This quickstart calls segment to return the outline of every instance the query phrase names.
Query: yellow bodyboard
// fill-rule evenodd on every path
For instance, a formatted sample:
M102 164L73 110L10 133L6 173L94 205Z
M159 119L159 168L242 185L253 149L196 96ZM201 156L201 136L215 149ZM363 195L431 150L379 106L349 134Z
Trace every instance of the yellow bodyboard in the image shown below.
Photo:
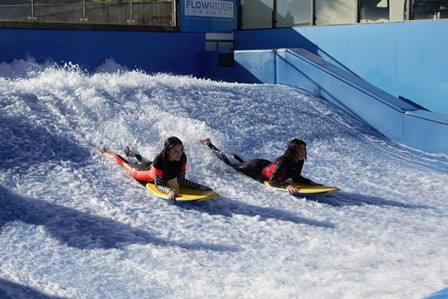
M185 188L181 187L179 190L179 195L175 201L178 202L201 201L213 199L219 197L219 194L212 190L204 190ZM154 195L160 198L168 200L168 194L158 191L154 183L147 183L146 188Z
M292 183L292 185L298 188L300 194L318 194L330 192L335 192L341 190L337 187L328 186L322 185L313 185L296 183ZM268 181L264 181L264 185L265 185L271 188L280 190L285 191L287 191L287 187L271 187Z

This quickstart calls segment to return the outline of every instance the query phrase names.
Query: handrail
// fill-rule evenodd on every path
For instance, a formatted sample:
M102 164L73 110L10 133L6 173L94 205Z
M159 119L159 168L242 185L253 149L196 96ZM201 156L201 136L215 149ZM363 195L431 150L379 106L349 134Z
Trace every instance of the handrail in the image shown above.
M397 111L403 112L408 111L415 111L420 108L414 106L399 99L376 87L364 80L354 76L351 74L346 72L353 80L360 81L362 80L361 84L366 84L373 88L378 92L382 93L391 100L387 101L363 87L355 83L323 66L310 59L304 59L304 57L295 52L291 49L284 49L284 51L301 60L320 69L322 71L335 77L354 88L364 93L388 106L393 109ZM409 108L400 108L392 103L390 101L400 102L403 106L407 106ZM335 67L334 65L328 63L328 66ZM305 50L308 54L313 54ZM342 68L340 71L345 72Z

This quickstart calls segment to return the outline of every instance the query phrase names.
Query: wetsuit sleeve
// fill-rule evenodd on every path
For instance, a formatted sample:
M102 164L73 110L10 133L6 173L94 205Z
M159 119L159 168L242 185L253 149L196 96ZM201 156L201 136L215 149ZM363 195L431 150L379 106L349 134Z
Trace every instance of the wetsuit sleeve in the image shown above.
M199 184L189 180L184 177L186 176L187 160L186 156L185 154L182 158L182 163L180 171L177 177L178 184L182 187L190 188L195 189L199 189L205 186L203 186Z
M203 188L204 186L200 184L196 183L185 178L185 172L182 172L178 174L177 180L180 186L188 188L197 189Z
M154 160L152 166L154 173L154 182L158 191L164 193L168 193L174 190L172 190L172 189L167 186L167 182L164 177L163 167L163 163L160 155L158 155Z
M311 185L316 184L313 181L300 175L301 176L295 177L294 176L293 181L297 183L308 184L306 185Z
M304 161L301 161L298 166L294 169L294 173L292 175L292 180L297 183L309 184L313 184L314 182L311 180L302 176L301 173L304 163Z
M279 160L278 162L277 160L277 165L271 175L269 180L269 184L274 187L283 187L288 185L288 184L284 179L284 174L286 171L286 163L288 163L284 160Z
M166 180L162 177L155 175L155 181L156 189L160 192L164 193L168 193L174 190L172 190L172 189L167 186L167 184Z
M300 175L298 176L293 177L293 181L297 183L309 184L313 184L314 182L311 180Z

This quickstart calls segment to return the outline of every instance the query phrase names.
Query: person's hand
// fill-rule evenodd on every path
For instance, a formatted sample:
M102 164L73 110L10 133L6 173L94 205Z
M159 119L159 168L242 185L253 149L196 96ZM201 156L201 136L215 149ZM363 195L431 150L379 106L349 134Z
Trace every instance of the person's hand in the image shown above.
M296 187L292 185L288 185L287 187L287 191L291 194L299 193L299 188Z
M199 143L205 145L209 145L211 143L210 138L207 138L199 140Z
M175 201L178 194L176 192L172 191L171 190L168 194L168 199L172 201Z

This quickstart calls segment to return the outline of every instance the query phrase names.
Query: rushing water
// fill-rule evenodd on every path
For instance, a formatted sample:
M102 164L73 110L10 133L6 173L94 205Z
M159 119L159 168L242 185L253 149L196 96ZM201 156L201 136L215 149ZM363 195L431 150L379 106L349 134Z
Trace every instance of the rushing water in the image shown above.
M91 75L72 65L61 67L37 64L32 61L16 61L0 66L0 296L17 298L106 298L420 298L448 285L448 183L448 156L420 152L391 142L326 101L284 86L232 84L164 74L149 75L138 71L129 71L109 62ZM188 157L188 178L210 186L222 195L219 199L195 204L172 204L153 197L114 163L100 155L98 150L103 146L119 152L126 144L151 159L162 149L164 139L172 135L183 139ZM197 140L209 136L218 147L246 158L275 158L282 154L290 138L300 137L308 143L308 158L302 175L323 183L340 186L341 192L305 199L269 189L236 172L214 157Z

